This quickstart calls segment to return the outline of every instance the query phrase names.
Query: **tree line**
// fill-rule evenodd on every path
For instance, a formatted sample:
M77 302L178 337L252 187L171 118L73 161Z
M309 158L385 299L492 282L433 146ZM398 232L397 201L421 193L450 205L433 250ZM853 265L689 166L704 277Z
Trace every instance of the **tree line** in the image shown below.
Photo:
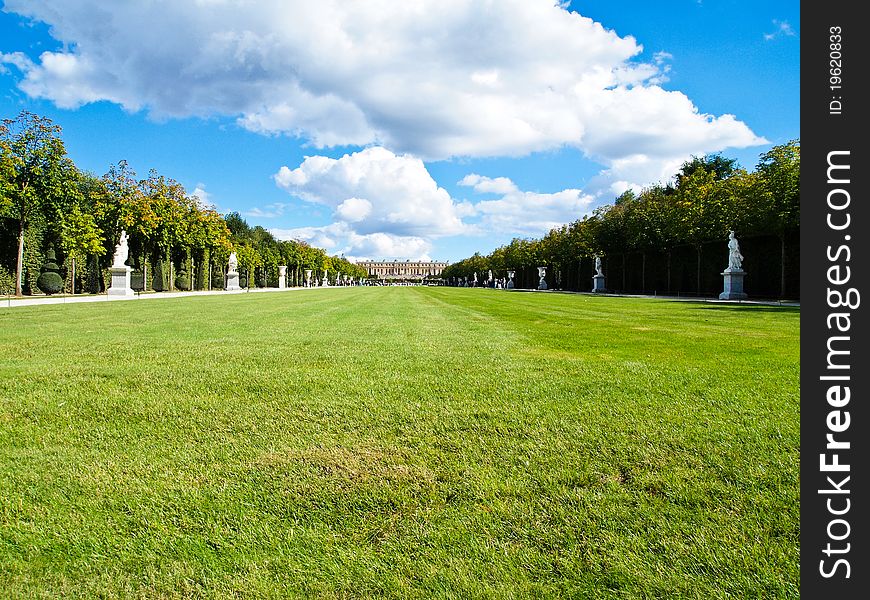
M74 293L80 291L96 293L105 289L115 247L123 229L129 234L129 264L134 269L133 278L141 287L159 290L221 288L229 254L235 250L243 277L249 279L249 285L277 286L278 265L288 265L291 282L301 284L304 270L329 271L332 280L337 276L365 277L367 272L341 257L328 256L325 251L296 240L280 241L260 226L250 227L238 213L221 215L192 195L176 181L152 169L146 178L139 178L124 159L99 176L78 169L66 151L61 135L61 127L47 118L23 110L16 118L0 121L0 287L19 295L35 293L41 268L55 260L62 264L63 288Z
M772 148L761 155L754 171L750 172L739 167L736 160L717 154L694 157L685 163L669 183L650 186L637 193L628 189L612 203L595 209L592 214L552 230L539 239L518 238L484 256L479 253L448 266L442 276L448 279L481 275L491 270L500 277L508 270L521 270L539 266L561 267L599 255L624 269L628 257L640 257L635 262L641 271L651 256L661 257L670 272L671 255L678 249L691 249L695 253L694 278L701 292L702 250L708 243L725 240L732 229L739 238L766 236L778 240L779 250L777 254L780 296L786 296L787 258L799 253L797 243L800 220L800 140L793 140Z

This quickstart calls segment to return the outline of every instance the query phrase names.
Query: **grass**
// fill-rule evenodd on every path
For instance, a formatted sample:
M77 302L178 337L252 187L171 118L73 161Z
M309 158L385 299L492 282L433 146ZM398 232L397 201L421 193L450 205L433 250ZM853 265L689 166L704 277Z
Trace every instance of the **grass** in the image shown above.
M670 598L797 598L799 587L799 310L789 308L442 288L356 288L0 309L0 587L8 597L114 597Z

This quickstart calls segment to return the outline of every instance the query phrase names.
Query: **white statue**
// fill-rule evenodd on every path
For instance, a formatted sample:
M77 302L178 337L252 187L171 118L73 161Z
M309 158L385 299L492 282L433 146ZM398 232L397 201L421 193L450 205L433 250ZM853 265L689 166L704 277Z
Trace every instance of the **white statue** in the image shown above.
M237 272L238 264L237 256L235 252L231 252L228 262L228 272L232 273Z
M596 253L595 258L594 266L595 265L596 276L603 276L601 258Z
M126 266L125 263L127 261L129 253L128 241L128 237L124 229L122 230L119 242L116 246L113 259L113 267L117 268Z
M729 247L729 258L728 271L738 271L742 270L742 261L744 257L740 252L738 240L736 238L733 229L729 234L728 249Z

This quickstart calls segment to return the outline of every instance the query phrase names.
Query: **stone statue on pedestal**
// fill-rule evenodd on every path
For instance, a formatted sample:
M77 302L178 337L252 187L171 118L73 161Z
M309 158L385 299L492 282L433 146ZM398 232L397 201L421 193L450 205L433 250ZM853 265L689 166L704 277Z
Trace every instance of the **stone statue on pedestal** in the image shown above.
M537 267L539 275L539 281L538 290L544 290L548 289L545 279L546 273L546 267Z
M116 246L113 258L113 267L117 268L124 267L129 255L128 237L125 230L122 229L119 242Z
M129 255L128 236L124 230L122 230L119 242L116 246L114 254L112 267L109 269L111 274L111 285L107 291L108 297L129 297L135 295L130 285L132 269L128 266L125 263Z
M241 289L238 270L238 260L235 252L231 252L228 261L228 267L227 271L225 289L229 291L236 291Z
M596 253L594 256L594 262L595 274L593 277L593 287L592 292L605 292L605 277L603 273L601 257Z
M741 254L738 241L735 236L735 232L732 230L729 234L728 249L729 247L729 263L726 271L742 271L742 265L743 255Z
M728 265L722 273L723 277L723 292L719 294L719 299L726 300L741 300L747 298L747 294L744 291L744 278L746 274L742 267L743 256L740 251L739 244L735 236L735 232L730 230L728 245L729 252Z

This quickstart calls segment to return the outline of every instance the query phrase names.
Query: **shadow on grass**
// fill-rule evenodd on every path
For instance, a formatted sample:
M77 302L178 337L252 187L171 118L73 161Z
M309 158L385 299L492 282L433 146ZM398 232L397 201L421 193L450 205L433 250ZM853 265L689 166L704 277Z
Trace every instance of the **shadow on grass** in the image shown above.
M761 312L785 312L800 313L800 307L792 306L768 305L756 305L736 303L734 304L713 304L698 302L690 302L691 306L704 310L714 310Z

